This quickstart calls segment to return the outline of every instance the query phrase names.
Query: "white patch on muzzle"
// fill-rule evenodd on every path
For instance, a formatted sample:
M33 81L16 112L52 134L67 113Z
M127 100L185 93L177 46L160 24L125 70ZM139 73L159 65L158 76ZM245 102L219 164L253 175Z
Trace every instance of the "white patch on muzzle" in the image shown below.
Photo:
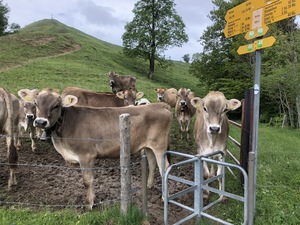
M111 87L112 86L114 85L114 80L110 80L109 82Z

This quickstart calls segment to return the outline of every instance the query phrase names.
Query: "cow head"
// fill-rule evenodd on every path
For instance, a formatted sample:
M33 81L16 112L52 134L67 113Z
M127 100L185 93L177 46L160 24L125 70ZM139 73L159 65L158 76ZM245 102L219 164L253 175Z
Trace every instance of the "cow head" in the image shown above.
M204 122L206 126L206 130L207 132L212 134L221 133L222 131L221 127L224 119L225 116L226 118L226 112L237 109L241 106L241 102L239 100L235 99L227 100L222 92L213 91L211 92L210 92L202 99L198 97L192 98L191 103L195 108L199 109L202 114L203 114Z
M190 100L194 97L194 93L189 89L185 88L180 88L177 94L177 100L180 107L181 111L184 111L185 107L188 107L186 106L190 105Z
M76 96L70 95L66 96L62 99L58 93L58 92L52 89L46 89L42 91L41 91L37 97L36 95L35 101L34 99L37 109L36 116L37 116L33 124L36 128L37 127L45 129L48 129L55 125L61 115L62 107L68 107L72 106L76 104L78 100Z
M164 100L164 92L167 90L164 88L156 88L155 90L157 94L157 102L163 102Z
M22 89L18 91L18 94L22 100L19 102L21 103L24 110L26 124L28 124L34 120L36 115L36 107L34 103L34 99L35 99L39 92L38 89L28 90L30 89Z
M129 90L125 90L123 91L117 92L116 96L119 98L124 100L127 105L135 105L135 101L143 97L144 93L142 92L140 92L136 93L136 91L130 88Z
M114 72L111 71L105 75L109 77L109 84L112 88L114 86L115 82L115 78L119 76L119 75Z

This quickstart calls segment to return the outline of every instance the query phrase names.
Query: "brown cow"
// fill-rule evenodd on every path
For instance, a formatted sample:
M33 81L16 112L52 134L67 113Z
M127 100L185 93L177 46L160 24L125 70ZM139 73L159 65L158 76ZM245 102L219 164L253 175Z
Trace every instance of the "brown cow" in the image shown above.
M18 155L16 145L16 137L18 134L18 122L19 104L19 100L14 95L9 93L6 89L0 88L0 128L1 134L6 136L7 147L8 159L10 166L9 178L8 183L8 190L10 191L12 186L17 184L15 173L17 167L18 159Z
M96 92L88 90L75 87L66 87L62 93L62 97L69 95L73 95L77 97L78 101L77 105L85 106L102 107L121 107L131 105L135 105L135 100L142 97L144 93L140 92L136 93L136 91L131 89L123 91L121 91L115 94L114 93L106 92Z
M195 125L194 126L194 134L197 151L198 155L205 155L219 151L223 151L226 155L227 148L227 144L229 132L229 124L226 112L236 109L241 106L241 102L236 99L227 100L223 93L216 91L212 91L207 94L203 99L196 97L191 100L192 105L197 108ZM215 175L214 165L212 165L210 171L206 162L204 162L204 178L206 179ZM205 202L209 202L209 194L207 191L204 195ZM221 174L222 166L218 164L217 175ZM222 182L219 178L219 189L222 190ZM222 159L220 154L217 156L219 161ZM221 196L222 201L226 199L225 197Z
M26 99L34 99L34 96L37 96L39 92L37 89L30 90L28 89L20 89L18 93L22 100L20 100L19 117L19 124L18 126L20 135L22 133L22 127L26 132L29 127L30 131L31 147L33 152L37 151L36 150L36 131L37 131L38 136L40 136L40 129L36 130L37 129L33 126L33 122L36 117L36 107L33 101L29 101ZM19 134L17 144L18 148L21 148L21 139Z
M167 149L169 141L169 134L172 123L172 114L168 105L163 103L150 104L145 106L125 107L103 107L99 108L93 107L85 107L81 106L71 107L77 103L77 98L72 95L68 95L62 98L57 92L51 89L45 89L39 93L35 101L37 106L37 117L34 122L34 126L52 130L52 141L55 148L68 163L78 163L82 169L83 177L83 181L87 195L87 203L90 210L94 203L93 176L93 169L94 163L97 158L106 158L119 157L120 146L119 141L119 116L125 113L129 113L131 122L130 131L130 148L133 154L145 148L147 152L149 164L148 188L153 185L155 165L156 160L161 174L162 156ZM168 166L167 160L165 165Z
M118 93L116 92L127 90L131 88L131 89L136 90L136 78L132 76L124 75L120 75L110 71L110 72L106 74L109 78L109 83L112 89L113 94L114 93Z
M157 102L166 102L168 104L173 108L176 106L177 98L177 90L174 88L167 89L163 88L156 88L155 90L157 94Z
M195 107L193 107L191 103L191 99L194 98L194 94L190 89L184 88L179 88L178 93L177 102L175 108L175 114L177 118L180 135L180 140L183 140L183 133L186 132L187 136L187 140L190 140L190 126L191 120L194 115L196 111Z

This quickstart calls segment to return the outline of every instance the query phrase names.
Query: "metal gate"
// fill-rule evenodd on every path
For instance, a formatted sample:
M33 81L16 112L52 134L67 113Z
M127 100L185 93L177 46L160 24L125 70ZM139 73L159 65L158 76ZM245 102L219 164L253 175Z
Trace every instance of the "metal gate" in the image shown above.
M215 205L221 202L221 198L218 199L205 206L203 200L203 194L204 190L215 193L243 202L244 208L244 220L243 224L247 224L248 218L248 176L245 170L241 166L225 162L225 157L223 152L215 152L214 154L199 156L191 155L172 151L168 151L164 154L163 159L169 154L182 157L187 159L173 164L165 171L163 171L162 178L162 191L164 198L164 224L168 225L168 210L169 204L173 204L184 209L188 210L191 214L188 216L175 223L175 225L181 224L195 217L198 221L203 217L205 217L220 223L228 225L233 224L209 214L206 211ZM243 174L244 180L244 196L236 195L225 191L225 167L237 168ZM194 177L193 181L188 180L169 174L174 169L189 164L194 164ZM207 180L204 180L203 175L203 162L208 162L213 164L222 165L222 171L219 176L215 176ZM173 180L189 186L189 187L169 196L168 181ZM176 199L191 192L194 192L194 206L192 207L188 206L176 201ZM208 184L220 178L222 178L222 190L207 186ZM217 156L215 155L222 154L222 161L211 159L212 156ZM164 159L162 168L165 168Z

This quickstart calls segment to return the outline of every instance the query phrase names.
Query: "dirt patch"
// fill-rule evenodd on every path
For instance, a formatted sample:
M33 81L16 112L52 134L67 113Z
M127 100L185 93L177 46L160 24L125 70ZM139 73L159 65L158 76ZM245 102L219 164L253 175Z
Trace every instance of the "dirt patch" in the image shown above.
M17 172L17 177L18 185L14 187L11 193L7 191L8 170L6 164L6 155L5 138L0 139L1 158L0 165L1 169L0 176L0 204L3 206L22 206L34 209L49 208L56 210L67 208L74 208L81 211L85 202L85 193L82 180L81 172L76 168L71 168L66 165L62 157L58 154L50 143L38 142L38 148L37 153L31 152L29 139L23 139L23 148L19 153L19 166ZM94 182L96 198L94 210L100 210L103 206L112 204L120 201L120 182L119 159L102 159L97 162L94 174ZM150 224L163 224L164 210L161 198L162 194L161 189L161 179L157 168L155 178L154 187L148 191L148 210L150 218ZM133 200L136 204L141 206L141 159L140 154L132 156L132 178ZM169 223L172 224L190 214L188 212L170 204L169 211ZM193 176L193 168L176 170L174 175L181 175L189 177ZM182 186L172 182L170 185L171 194L174 191L182 190ZM181 199L192 207L193 196L191 195Z

